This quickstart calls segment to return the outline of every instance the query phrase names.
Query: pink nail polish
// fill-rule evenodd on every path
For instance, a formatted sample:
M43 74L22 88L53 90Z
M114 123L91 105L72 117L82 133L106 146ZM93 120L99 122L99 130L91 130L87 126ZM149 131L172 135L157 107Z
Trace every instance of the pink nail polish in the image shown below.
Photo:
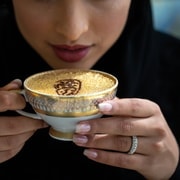
M85 133L89 132L91 128L89 124L78 124L76 127L76 133Z
M100 103L99 105L99 109L102 111L110 111L112 109L112 105L109 103Z
M90 150L86 149L86 151L85 149L83 154L88 157L91 158L96 158L98 156L97 152Z

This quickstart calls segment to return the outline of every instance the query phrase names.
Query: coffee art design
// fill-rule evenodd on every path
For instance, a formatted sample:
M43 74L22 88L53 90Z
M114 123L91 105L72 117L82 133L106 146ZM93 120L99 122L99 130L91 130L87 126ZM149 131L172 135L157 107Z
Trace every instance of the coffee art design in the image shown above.
M55 89L57 94L60 95L74 95L78 94L78 93L81 88L81 81L77 79L64 79L56 81L55 85L54 83L54 87Z

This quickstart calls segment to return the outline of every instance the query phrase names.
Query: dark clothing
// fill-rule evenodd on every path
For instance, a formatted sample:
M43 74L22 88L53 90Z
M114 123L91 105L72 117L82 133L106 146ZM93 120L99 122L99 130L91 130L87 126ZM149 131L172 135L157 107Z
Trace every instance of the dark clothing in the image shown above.
M119 98L129 97L146 98L158 103L165 117L177 140L180 144L180 120L179 116L180 108L180 41L168 35L155 31L152 25L152 18L150 6L150 2L147 0L140 1L132 0L132 3L127 24L122 35L110 50L94 65L93 69L105 71L114 75L119 79L119 86L117 94ZM82 154L83 148L77 146L71 142L59 141L52 138L48 135L48 128L39 130L26 143L23 149L13 158L5 162L0 164L0 180L7 180L15 179L22 180L35 180L48 179L52 180L91 179L101 179L105 180L118 179L144 179L141 175L134 171L113 167L91 161ZM19 78L23 80L34 73L51 69L31 47L26 42L20 34L14 20L12 11L10 14L4 5L0 10L0 65L1 69L0 74L1 78L0 83L0 87L14 79ZM180 168L179 165L172 179L180 179ZM3 115L18 115L14 112L9 111L0 114Z

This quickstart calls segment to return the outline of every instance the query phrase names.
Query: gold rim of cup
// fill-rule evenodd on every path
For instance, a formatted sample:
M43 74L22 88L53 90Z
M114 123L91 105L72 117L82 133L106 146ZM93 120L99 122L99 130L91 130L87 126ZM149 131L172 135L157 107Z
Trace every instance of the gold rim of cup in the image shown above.
M118 81L116 77L108 73L102 71L94 70L71 69L59 69L57 70L52 70L39 73L30 76L24 81L24 85L26 97L36 112L37 112L51 116L52 116L75 117L92 115L98 113L98 110L97 105L101 102L112 99L116 96L117 87L118 85ZM28 82L32 79L38 77L43 76L46 74L53 74L54 72L54 75L61 73L68 73L66 72L71 73L86 73L90 72L94 74L99 74L113 81L113 85L110 87L106 89L99 92L97 91L93 93L82 94L70 95L66 95L50 94L39 92L41 91L34 90L29 87L28 86Z

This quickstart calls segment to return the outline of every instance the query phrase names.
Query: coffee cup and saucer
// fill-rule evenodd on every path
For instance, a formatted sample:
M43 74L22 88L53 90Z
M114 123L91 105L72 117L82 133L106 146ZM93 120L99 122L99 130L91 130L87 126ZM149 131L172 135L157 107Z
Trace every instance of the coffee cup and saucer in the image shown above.
M34 113L29 112L22 110L17 110L18 113L25 116L37 119L43 120L50 125L49 135L53 138L66 141L71 141L74 133L76 124L80 121L103 117L99 111L98 104L104 101L113 99L116 95L117 88L118 82L117 78L110 74L105 72L96 70L74 69L59 69L57 70L51 70L34 74L25 79L23 83L23 89L19 93L23 95L28 103L33 107Z

